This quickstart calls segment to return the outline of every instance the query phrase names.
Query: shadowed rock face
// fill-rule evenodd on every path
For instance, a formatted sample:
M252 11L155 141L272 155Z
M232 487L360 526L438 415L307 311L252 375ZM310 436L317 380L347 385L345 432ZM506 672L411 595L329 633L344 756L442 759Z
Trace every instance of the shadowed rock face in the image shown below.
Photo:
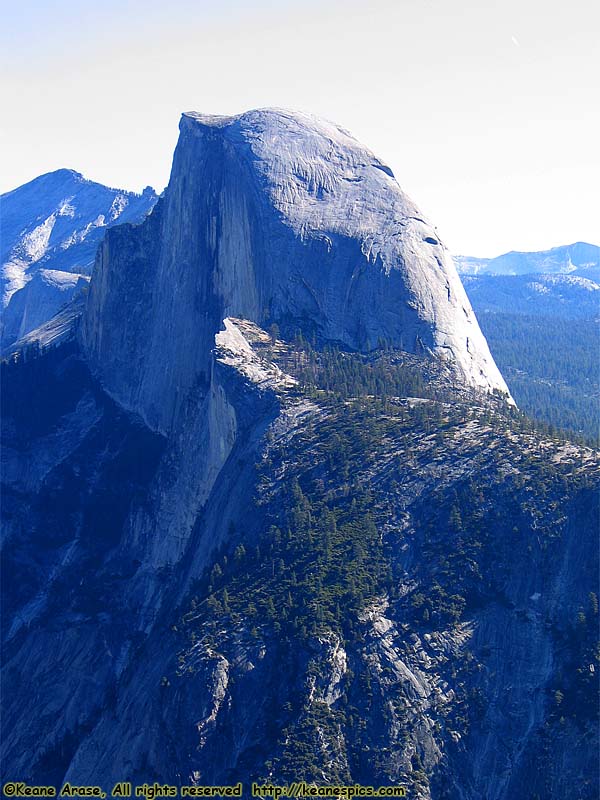
M109 232L100 251L82 331L84 348L110 394L125 406L139 412L155 430L169 431L190 387L208 383L213 338L227 316L245 317L263 325L272 321L298 327L357 350L372 350L383 340L411 352L430 352L449 360L461 382L490 391L507 389L494 363L451 260L437 233L400 189L389 168L338 126L295 112L262 109L231 118L184 114L167 194L141 228L122 226Z

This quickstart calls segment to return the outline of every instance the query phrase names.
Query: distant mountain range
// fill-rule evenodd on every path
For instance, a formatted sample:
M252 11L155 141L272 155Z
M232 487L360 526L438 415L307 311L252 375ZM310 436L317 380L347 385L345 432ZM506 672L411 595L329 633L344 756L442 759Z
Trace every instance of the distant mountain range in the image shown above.
M598 265L599 248L593 245L580 243L537 253L509 253L496 259L473 259L462 257L455 259L463 271L462 281L494 357L519 407L533 417L564 429L570 429L593 441L598 437L600 381L598 354L600 350L600 269ZM512 268L519 274L492 274ZM464 274L466 269L479 270L478 274Z
M0 246L0 285L3 306L2 343L4 348L50 319L72 298L77 289L86 286L91 273L97 248L107 227L126 222L139 223L154 206L158 196L150 186L140 194L108 187L86 179L79 173L69 169L61 169L40 176L26 184L0 196L2 235Z
M470 300L477 314L494 312L540 316L556 316L567 319L599 317L600 309L600 282L574 275L550 274L512 275L482 275L463 275L462 280Z
M478 275L482 274L505 275L519 275L536 273L553 274L573 274L600 281L600 246L578 241L577 243L556 247L545 251L531 252L512 251L493 258L481 258L459 255L453 257L460 275Z

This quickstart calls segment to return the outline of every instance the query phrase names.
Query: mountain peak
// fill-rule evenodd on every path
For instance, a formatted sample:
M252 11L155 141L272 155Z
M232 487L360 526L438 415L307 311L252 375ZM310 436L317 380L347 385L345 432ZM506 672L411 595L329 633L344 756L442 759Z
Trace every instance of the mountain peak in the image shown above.
M231 117L185 113L164 202L138 231L108 233L93 282L82 335L87 349L112 394L158 429L166 430L188 387L210 374L214 337L226 317L249 319L264 327L274 322L356 350L371 351L383 342L412 353L428 353L452 365L458 381L485 391L508 391L495 365L448 252L434 229L400 188L389 168L341 127L308 114L280 109L260 109ZM122 297L140 297L130 315L122 315ZM132 343L129 355L115 352L115 340Z
M10 197L15 192L23 193L29 190L39 191L40 187L44 187L44 191L52 190L51 187L61 187L68 183L83 182L87 181L82 174L74 170L67 168L60 168L58 169L44 173L17 187L2 194L1 196L3 200Z
M3 349L30 332L40 323L46 321L72 296L78 277L91 273L98 244L107 226L141 220L157 200L155 193L150 187L140 195L118 189L113 189L85 178L81 173L66 167L41 175L24 185L2 195L2 238L0 244L0 292L3 308L3 319L0 328ZM73 275L73 280L58 281L46 280L41 276L51 273Z
M460 273L466 275L486 274L501 275L520 275L536 273L561 274L566 274L580 270L597 270L600 265L600 246L580 241L567 245L558 246L542 251L524 251L512 250L494 258L482 258L460 255L454 256Z
M391 170L347 130L335 123L308 112L289 108L267 107L248 111L241 114L228 116L207 114L198 112L187 112L182 115L180 129L184 130L188 127L199 126L206 129L221 130L226 138L233 143L250 142L254 139L254 145L263 144L264 152L278 150L289 150L291 154L298 155L303 153L307 156L320 154L319 142L328 143L331 155L341 149L347 154L354 152L354 161L364 161L383 170L388 176L394 178ZM331 166L335 169L335 161Z
M295 122L306 127L313 127L321 129L333 128L346 137L354 139L353 135L334 122L305 111L288 107L273 107L252 109L235 115L217 115L194 111L190 111L182 113L182 120L189 119L209 127L225 128L239 121L246 126L255 126L268 120L284 125Z

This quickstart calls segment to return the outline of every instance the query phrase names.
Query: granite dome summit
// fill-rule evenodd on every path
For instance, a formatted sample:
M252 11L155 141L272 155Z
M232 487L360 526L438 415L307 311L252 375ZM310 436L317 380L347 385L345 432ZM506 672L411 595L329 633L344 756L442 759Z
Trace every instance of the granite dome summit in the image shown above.
M398 185L390 169L341 127L304 113L263 108L228 118L188 112L182 116L169 186L152 214L140 227L122 226L108 232L100 251L83 326L83 343L107 390L124 405L137 411L156 429L167 430L188 387L210 371L210 352L225 317L244 317L264 326L273 322L312 331L318 338L367 352L383 341L410 352L429 352L448 360L461 383L486 390L507 390L478 325L451 258L432 227ZM127 315L121 312L126 297Z
M542 434L492 390L504 387L445 249L381 162L342 130L304 115L259 110L231 119L185 115L169 186L144 221L110 226L99 248L88 291L17 343L1 365L2 644L0 761L8 780L47 786L98 786L108 795L120 781L181 787L266 784L402 786L414 800L598 797L597 641L598 453L561 438Z

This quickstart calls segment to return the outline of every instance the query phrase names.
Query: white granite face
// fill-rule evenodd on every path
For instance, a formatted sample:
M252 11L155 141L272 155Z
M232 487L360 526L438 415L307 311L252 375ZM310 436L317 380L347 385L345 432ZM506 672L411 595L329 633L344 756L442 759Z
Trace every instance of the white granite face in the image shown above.
M257 182L282 220L301 241L317 242L334 263L329 266L329 272L338 269L345 253L335 258L335 248L349 238L361 246L345 294L337 297L336 318L344 315L344 305L350 306L353 291L363 295L369 314L378 319L375 325L365 319L365 328L372 329L371 341L348 341L347 330L334 331L342 341L359 347L374 346L381 337L414 350L418 335L425 346L454 361L469 384L506 390L476 321L449 254L434 229L400 188L390 169L346 131L336 125L305 113L265 108L228 119L193 113L184 115L183 128L188 120L207 135L216 129L239 150L240 156L251 163ZM411 332L391 320L400 315L398 305L414 309L421 323L432 328L420 335L417 324ZM310 284L325 265L320 258L314 264L303 264L303 279ZM404 291L398 291L394 275L401 275ZM379 283L383 282L383 297L377 294ZM355 286L372 281L371 292L368 286Z
M210 373L210 348L225 317L242 317L264 325L273 320L310 329L321 338L363 351L374 349L383 341L411 352L429 352L452 363L459 381L485 390L508 392L478 325L451 258L435 231L401 189L387 166L340 127L306 114L267 108L229 118L190 113L183 115L171 177L159 218L126 236L108 236L92 282L82 337L91 359L97 364L108 389L126 405L138 411L155 427L167 431L186 391L198 377ZM120 338L132 344L131 359L111 352L111 343ZM130 315L117 314L119 295L135 303Z

